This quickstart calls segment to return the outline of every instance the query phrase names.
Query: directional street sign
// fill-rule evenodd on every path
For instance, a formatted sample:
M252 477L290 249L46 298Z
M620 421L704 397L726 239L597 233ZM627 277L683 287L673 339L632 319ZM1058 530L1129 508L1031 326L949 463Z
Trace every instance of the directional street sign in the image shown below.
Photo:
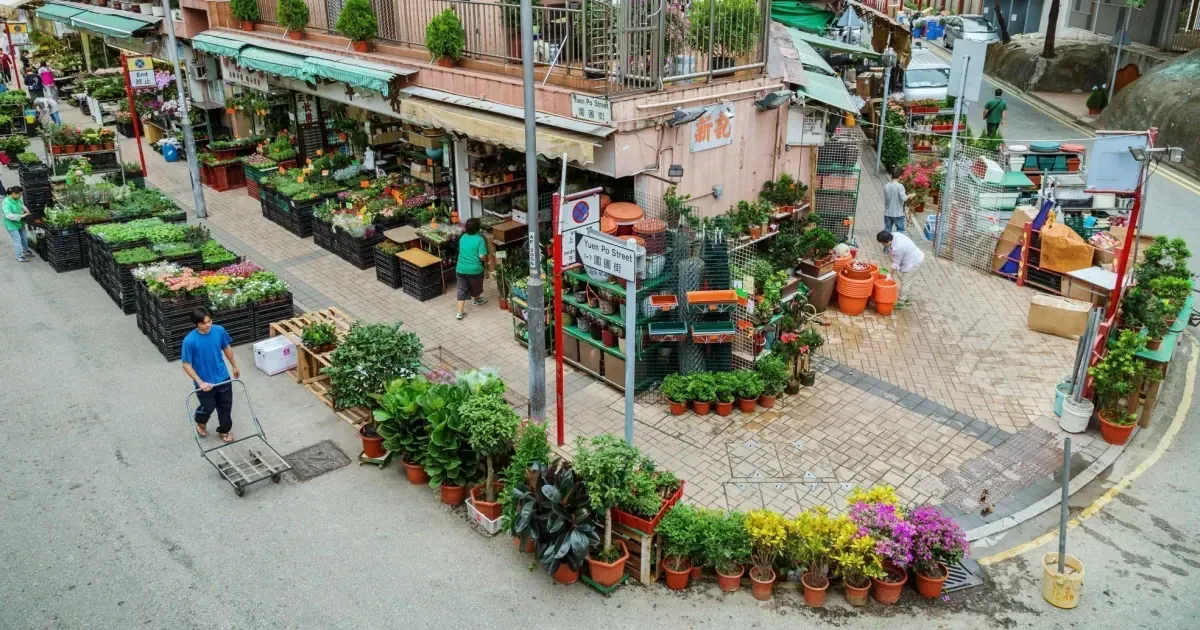
M578 261L587 267L595 268L627 281L636 281L637 265L635 243L625 241L594 229L575 231L575 246Z

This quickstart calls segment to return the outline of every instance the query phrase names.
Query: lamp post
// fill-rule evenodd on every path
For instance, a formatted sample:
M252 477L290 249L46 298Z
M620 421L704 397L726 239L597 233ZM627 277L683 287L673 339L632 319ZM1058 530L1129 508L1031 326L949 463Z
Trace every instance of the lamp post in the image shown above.
M529 201L527 214L530 273L528 285L528 314L526 319L529 337L530 382L529 387L530 417L540 424L545 423L545 358L545 312L539 232L541 217L537 183L537 153L533 31L533 9L532 0L520 0L520 18L522 42L522 59L527 197Z
M883 139L886 132L886 123L888 108L888 103L891 71L897 61L897 56L894 50L889 46L882 54L882 60L884 67L884 76L883 97L881 105L881 115L877 141L877 156L875 168L877 176L880 171Z

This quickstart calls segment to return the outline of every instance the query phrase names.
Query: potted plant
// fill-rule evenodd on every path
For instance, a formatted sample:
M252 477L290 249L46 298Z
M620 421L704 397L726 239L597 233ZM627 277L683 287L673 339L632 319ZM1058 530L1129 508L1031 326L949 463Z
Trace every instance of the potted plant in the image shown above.
M356 321L329 357L330 365L322 370L329 378L331 396L335 409L369 405L373 399L372 394L382 394L394 379L411 377L417 374L423 349L418 335L403 330L400 324L365 324Z
M744 524L744 514L740 512L714 514L704 531L704 539L702 543L706 560L713 568L717 574L719 587L726 592L735 592L740 589L740 583L744 570L744 564L749 560L751 552L750 538Z
M531 465L527 479L513 488L513 499L517 507L517 517L510 532L519 539L534 541L536 557L539 564L559 582L568 584L576 582L589 550L600 542L593 516L588 489L571 465L560 459L548 465L539 462Z
M829 576L835 542L841 537L857 531L857 527L844 516L835 518L829 516L828 508L823 505L802 512L791 524L792 531L789 537L786 553L791 561L805 570L801 580L806 603L811 607L818 608L823 606L829 583Z
M619 581L624 572L624 565L629 553L621 541L613 545L612 509L620 502L630 496L634 481L634 476L643 458L637 448L612 435L603 434L589 439L580 436L576 445L574 465L580 476L585 482L592 510L597 513L604 512L604 532L603 545L597 553L589 554L587 558L592 579L603 587L610 587Z
M616 339L619 351L622 355L626 355L626 332L624 326L612 325L611 328L613 334Z
M448 8L432 18L426 28L426 39L425 44L430 53L431 57L440 67L454 67L463 56L465 48L465 32L457 14L452 8Z
M1107 89L1106 84L1093 87L1086 101L1086 105L1090 116L1098 116L1108 104Z
M378 30L378 23L369 0L346 0L336 25L337 31L351 40L354 51L362 53L369 52L370 40L376 37Z
M763 388L758 403L765 408L772 408L775 404L777 396L783 392L788 380L788 369L781 358L777 356L767 356L757 362L755 369L761 379Z
M763 384L761 376L757 372L750 370L740 370L735 372L737 380L736 394L740 410L745 413L751 413L755 411L758 400L763 391Z
M389 384L385 393L376 399L380 407L372 411L377 432L384 440L384 446L388 451L401 454L408 481L413 484L424 484L430 480L423 467L427 455L430 427L421 402L432 402L422 398L432 385L425 377L419 376L411 379L395 379Z
M765 601L771 598L776 576L774 565L776 559L785 548L789 535L788 521L778 513L765 509L748 512L744 518L744 526L750 540L752 566L750 576L753 586L753 595L756 600Z
M387 455L387 451L384 446L384 438L378 434L376 426L374 422L368 422L359 429L359 432L363 447L362 455L367 458L372 459L382 459Z
M304 347L318 355L333 350L336 346L337 337L335 326L329 322L313 322L304 326L301 337Z
M703 535L700 515L693 506L685 504L676 504L666 515L659 524L657 532L662 538L664 558L663 563L666 586L672 590L682 590L687 588L695 556L700 549Z
M503 486L496 483L494 467L495 458L509 453L521 419L499 394L481 393L472 396L461 405L459 411L462 421L468 426L468 442L472 450L486 460L486 478L484 486L475 486L470 493L476 509L486 518L493 521L501 518L501 506L496 495Z
M895 504L886 500L875 502L862 500L852 503L849 510L849 518L859 527L859 531L872 537L876 542L876 549L885 563L885 576L872 579L872 596L882 604L894 604L899 598L907 578L906 568L911 562L913 529ZM849 500L856 500L856 495L852 492Z
M616 347L617 343L616 337L613 328L612 324L602 324L602 341L605 346L609 348Z
M661 386L661 393L667 397L672 415L681 415L685 413L691 398L690 377L676 373L666 375Z
M938 508L926 505L917 508L908 514L907 519L914 529L913 544L912 548L914 572L916 576L917 590L927 598L940 597L944 583L948 577L948 567L960 561L968 551L969 545L961 528L953 519L945 515Z
M230 0L230 9L233 16L239 20L242 30L247 31L253 31L255 22L260 18L260 13L256 0Z
M1115 344L1109 345L1106 355L1095 365L1088 369L1088 373L1093 380L1102 437L1107 443L1119 445L1127 442L1136 422L1136 417L1122 406L1122 398L1131 395L1138 395L1133 390L1133 384L1141 369L1136 355L1145 345L1145 337L1135 331L1126 330L1121 332Z
M732 412L735 395L735 391L738 385L737 378L732 372L722 372L713 374L715 382L715 395L716 411L719 416L729 416Z
M803 386L814 386L816 372L811 369L811 359L816 350L824 344L825 339L818 330L811 326L796 334L795 341L798 346L793 365L793 374Z
M694 412L699 415L705 415L710 412L712 403L716 398L716 383L713 373L699 372L690 376L689 390Z
M280 0L278 7L277 16L279 22L286 30L287 36L293 40L302 40L305 28L308 23L310 15L308 7L303 0Z
M1150 289L1154 296L1166 301L1171 308L1167 310L1171 313L1167 320L1168 327L1174 324L1176 318L1191 292L1192 284L1190 280L1173 276L1164 276L1150 280Z
M876 542L870 535L861 535L855 530L852 534L848 531L834 541L834 549L831 555L837 574L841 576L846 600L852 606L861 607L866 605L872 580L886 578L881 557L876 550Z
M461 417L461 405L471 394L465 386L434 383L421 401L422 410L429 422L430 434L424 466L430 478L429 485L433 488L439 488L442 502L453 506L461 504L465 499L465 487L478 468L478 457L470 446L466 428Z
M518 427L515 450L503 475L504 483L500 497L503 530L511 532L517 517L517 504L512 490L524 484L528 487L531 482L528 477L533 466L537 464L544 466L551 462L551 448L546 435L546 426L535 422L525 422ZM532 540L526 539L523 546L517 538L518 547L527 552L533 552Z
M800 268L802 273L811 277L819 277L831 270L834 262L833 249L837 244L837 238L829 231L819 227L810 227L801 234L800 250L801 254Z
M791 213L802 202L808 191L807 186L802 183L796 182L788 173L781 173L777 180L769 180L765 182L762 190L759 195L761 199L768 202L779 212Z

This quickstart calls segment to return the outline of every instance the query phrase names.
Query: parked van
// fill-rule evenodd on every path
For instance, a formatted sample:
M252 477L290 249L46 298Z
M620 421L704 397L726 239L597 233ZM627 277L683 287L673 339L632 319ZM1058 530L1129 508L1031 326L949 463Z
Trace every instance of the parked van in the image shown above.
M907 68L900 73L902 77L901 90L904 100L908 102L925 99L935 99L944 100L947 95L951 69L949 62L944 60L930 50L914 45L911 52L911 58Z

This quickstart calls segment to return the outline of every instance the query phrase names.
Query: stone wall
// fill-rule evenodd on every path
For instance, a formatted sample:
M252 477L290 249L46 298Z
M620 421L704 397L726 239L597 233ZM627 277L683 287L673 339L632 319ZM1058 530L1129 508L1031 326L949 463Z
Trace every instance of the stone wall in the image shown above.
M1182 146L1185 150L1183 168L1191 175L1200 177L1200 49L1154 68L1119 92L1098 119L1098 127L1110 129L1146 129L1156 125L1159 129L1157 146Z

